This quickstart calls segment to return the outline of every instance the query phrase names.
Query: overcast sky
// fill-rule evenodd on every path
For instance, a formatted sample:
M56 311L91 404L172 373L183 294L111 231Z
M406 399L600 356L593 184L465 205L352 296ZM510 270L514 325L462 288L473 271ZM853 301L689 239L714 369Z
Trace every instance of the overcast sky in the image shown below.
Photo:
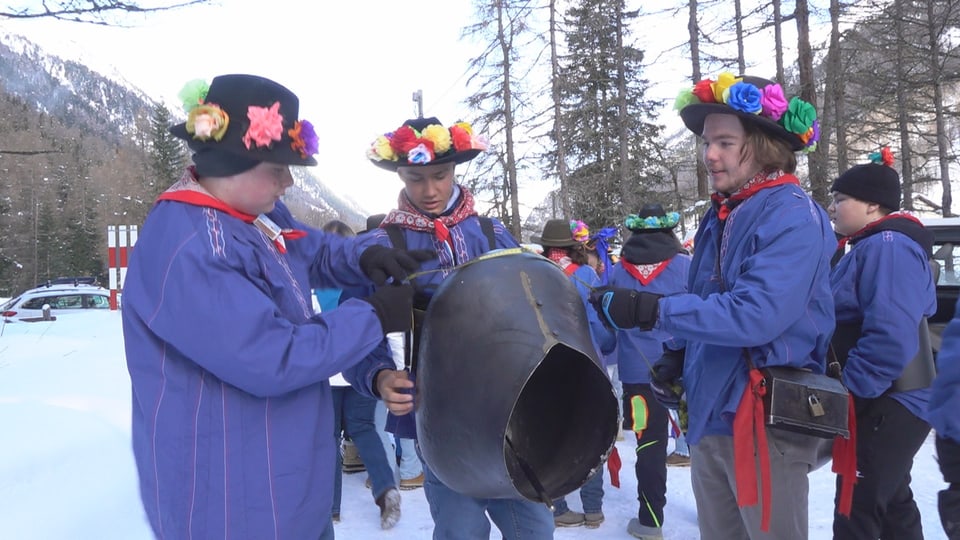
M478 46L461 39L462 29L472 21L472 0L330 2L221 0L218 5L201 6L129 20L129 28L107 27L48 20L2 21L2 28L22 35L67 58L82 56L85 63L100 71L113 66L126 80L173 107L178 105L177 94L185 82L198 78L208 80L221 73L252 73L274 79L299 94L301 105L300 116L316 125L321 142L316 174L335 189L351 197L372 214L393 208L401 184L396 175L371 166L363 154L377 134L392 130L416 114L412 93L422 89L424 116L436 116L446 125L475 116L463 103L477 88L467 88L469 59L479 54ZM632 31L650 64L645 73L652 86L650 96L668 103L659 120L676 128L679 124L670 106L680 86L688 83L690 68L681 44L686 36L685 11L676 15L643 18ZM538 170L527 170L521 181L522 214L538 203L552 187ZM676 4L665 0L648 0L641 3L644 13L655 12L658 4ZM753 47L747 46L748 61L764 61ZM787 25L784 38L787 44L795 43L791 25ZM772 50L772 44L759 44L766 51Z

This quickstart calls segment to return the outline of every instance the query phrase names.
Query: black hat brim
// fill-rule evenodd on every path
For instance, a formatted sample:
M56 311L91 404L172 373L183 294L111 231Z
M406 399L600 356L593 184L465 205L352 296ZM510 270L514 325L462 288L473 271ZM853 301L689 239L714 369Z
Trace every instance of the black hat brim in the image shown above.
M786 142L794 152L802 150L806 144L796 135L791 133L775 122L761 115L742 112L725 104L715 103L694 103L688 105L681 110L680 115L686 127L698 136L702 135L706 116L713 114L722 114L735 115L755 125L769 135L779 140Z

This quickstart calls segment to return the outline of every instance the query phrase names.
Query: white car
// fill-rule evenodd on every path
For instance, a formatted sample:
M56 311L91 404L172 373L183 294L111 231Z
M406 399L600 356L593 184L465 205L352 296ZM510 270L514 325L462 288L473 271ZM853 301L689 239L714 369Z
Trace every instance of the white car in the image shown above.
M12 322L27 319L42 319L44 306L49 304L51 317L57 317L92 309L110 310L110 291L94 284L72 281L68 283L52 283L28 290L0 305L0 316L4 322Z

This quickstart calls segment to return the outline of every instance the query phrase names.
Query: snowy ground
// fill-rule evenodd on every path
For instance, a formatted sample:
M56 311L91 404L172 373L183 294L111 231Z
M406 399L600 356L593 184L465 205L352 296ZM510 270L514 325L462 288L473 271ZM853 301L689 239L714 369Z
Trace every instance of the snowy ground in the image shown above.
M130 392L123 352L119 312L95 312L55 322L0 324L0 428L3 434L0 446L0 540L144 540L152 538L140 506L133 459L129 444ZM397 527L387 532L379 529L378 511L363 485L365 473L344 475L342 522L336 526L338 539L394 538L399 539L430 539L432 524L422 490L403 491L402 518ZM621 474L621 489L605 486L604 511L607 521L598 529L558 529L556 539L630 539L624 527L637 510L636 481L633 472L634 444L628 440L617 445L624 464ZM670 468L664 535L671 540L697 539L696 515L687 468ZM913 487L922 513L925 536L929 539L945 538L936 513L936 493L943 485L934 457L932 434L915 459ZM827 466L810 475L810 539L830 539L834 478ZM573 508L580 509L579 498L575 493L567 498Z

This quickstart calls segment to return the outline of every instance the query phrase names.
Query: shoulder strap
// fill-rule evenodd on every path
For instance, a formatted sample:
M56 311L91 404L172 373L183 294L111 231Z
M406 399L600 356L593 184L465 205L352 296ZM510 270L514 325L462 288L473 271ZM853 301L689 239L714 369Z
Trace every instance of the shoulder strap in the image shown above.
M478 217L481 229L488 240L490 251L497 249L496 239L494 232L493 222L491 218L484 216Z
M393 247L399 249L406 250L406 244L405 237L401 228L396 223L383 227L386 231Z

